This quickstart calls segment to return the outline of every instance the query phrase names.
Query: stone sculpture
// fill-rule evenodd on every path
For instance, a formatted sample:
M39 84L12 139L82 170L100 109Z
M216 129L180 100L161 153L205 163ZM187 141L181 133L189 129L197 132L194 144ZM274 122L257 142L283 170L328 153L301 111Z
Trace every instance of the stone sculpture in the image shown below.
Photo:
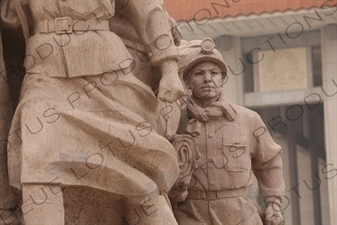
M285 186L282 175L281 147L274 142L258 114L246 108L228 102L221 90L224 81L227 74L227 69L220 53L216 50L212 39L207 38L202 41L192 41L181 58L186 66L183 72L183 78L187 87L192 91L192 95L188 101L186 109L183 110L175 145L178 152L178 158L181 170L180 176L170 194L174 208L174 212L179 225L215 225L230 224L255 225L264 223L268 225L280 225L284 221L280 209ZM261 213L261 208L252 200L246 196L246 188L252 184L252 177L254 173L258 181L261 196L267 206L265 213ZM188 139L194 138L195 142ZM180 144L184 140L186 144Z
M132 23L128 18L118 11L115 14L110 20L110 30L112 31L120 37L130 53L132 57L129 61L132 61L132 74L145 84L151 88L156 95L158 94L160 78L161 78L161 73L158 67L153 66L151 63L151 56L148 55L145 45L139 37ZM174 135L176 133L179 122L180 114L180 108L175 104L171 104L166 102L160 101L158 107L158 133L170 140ZM181 41L181 37L179 32L177 29L177 23L168 14L165 8L163 0L158 0L170 24L170 29L174 41L174 45L179 46Z
M23 203L21 207L25 224L62 224L66 223L79 224L111 224L111 220L116 224L176 224L167 202L159 196L168 192L178 176L178 166L174 149L168 141L157 133L157 100L172 102L183 95L183 89L179 80L177 62L178 52L167 16L158 0L77 0L73 1L65 0L48 1L42 0L3 0L1 4L1 18L9 26L21 26L26 40L26 56L25 61L26 75L22 85L21 98L13 119L8 138L11 148L8 152L9 177L10 183L15 190L22 190ZM159 81L157 99L152 89L132 75L133 63L132 58L119 37L109 30L109 20L116 11L127 18L133 26L150 59L151 64L159 69L161 77ZM105 206L103 213L95 207ZM83 209L83 204L90 209ZM102 215L96 218L97 213Z
M8 180L7 165L7 139L11 120L13 112L10 95L8 82L5 71L5 66L3 58L2 44L1 35L0 38L0 66L1 70L0 83L0 106L1 104L0 111L0 225L3 225L11 223L17 221L17 222L12 224L19 224L20 221L15 220L19 219L16 217L14 212L16 207L16 203L15 198L12 192L11 192Z

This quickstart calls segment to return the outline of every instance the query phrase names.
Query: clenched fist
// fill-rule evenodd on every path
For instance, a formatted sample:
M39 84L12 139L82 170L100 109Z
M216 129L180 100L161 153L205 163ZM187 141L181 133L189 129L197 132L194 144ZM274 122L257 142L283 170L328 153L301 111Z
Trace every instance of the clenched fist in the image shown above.
M173 60L169 60L164 62L160 65L160 68L162 75L159 86L159 92L158 96L159 100L164 101L168 101L166 102L172 103L184 95L184 90L181 82L178 75L178 68L177 63Z

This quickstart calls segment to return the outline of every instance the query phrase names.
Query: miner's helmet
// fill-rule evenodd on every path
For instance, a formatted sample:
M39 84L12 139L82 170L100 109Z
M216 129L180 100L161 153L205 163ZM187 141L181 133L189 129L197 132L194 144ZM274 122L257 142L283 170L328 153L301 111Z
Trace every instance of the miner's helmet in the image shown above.
M191 42L190 47L189 45L187 49L188 53L185 56L183 62L184 60L185 65L183 71L183 78L184 78L189 75L189 71L192 67L198 63L208 61L213 62L220 66L221 70L222 68L222 75L224 80L227 75L227 68L223 60L221 53L216 49L215 48L215 44L212 38L206 38L201 41L202 42L199 41Z

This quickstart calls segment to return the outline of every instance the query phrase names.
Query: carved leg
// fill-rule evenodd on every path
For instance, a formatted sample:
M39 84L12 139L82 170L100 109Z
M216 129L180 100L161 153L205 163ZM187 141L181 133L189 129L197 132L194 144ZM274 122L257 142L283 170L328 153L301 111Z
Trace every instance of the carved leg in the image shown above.
M0 76L0 132L0 225L15 224L15 223L19 224L21 222L18 218L17 210L15 209L16 205L16 200L10 189L8 177L7 162L7 141L8 133L12 116L12 108L9 90L6 77L3 73ZM5 66L3 61L0 57L0 65L1 71L4 71ZM1 38L0 39L0 56L2 55L2 51Z
M34 225L38 224L51 225L64 225L64 216L63 195L61 190L55 194L48 185L24 184L23 187L23 202L22 209L25 225Z

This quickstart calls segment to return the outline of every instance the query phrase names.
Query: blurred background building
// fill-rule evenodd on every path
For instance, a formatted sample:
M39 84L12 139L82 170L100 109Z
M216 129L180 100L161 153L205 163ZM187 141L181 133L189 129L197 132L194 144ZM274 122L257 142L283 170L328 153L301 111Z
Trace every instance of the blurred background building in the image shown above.
M337 225L337 61L337 0L286 0L282 1L262 0L243 1L239 0L165 0L165 6L170 15L177 21L184 40L202 39L206 37L211 37L215 40L217 47L222 53L229 70L229 76L223 91L231 102L253 109L260 114L276 142L280 144L283 148L284 176L286 184L286 194L283 205L285 224ZM249 191L249 195L258 198L258 188L255 184Z

